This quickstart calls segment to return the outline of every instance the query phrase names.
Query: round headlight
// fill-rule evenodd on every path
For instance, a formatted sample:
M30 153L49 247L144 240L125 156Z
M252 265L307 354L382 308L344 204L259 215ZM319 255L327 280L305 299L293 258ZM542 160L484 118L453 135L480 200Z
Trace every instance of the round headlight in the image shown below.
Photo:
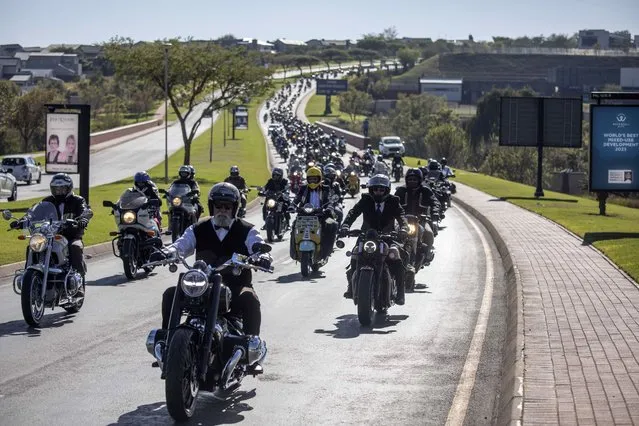
M179 197L174 197L172 200L172 204L177 207L181 205L182 203L182 199Z
M375 252L377 249L377 245L372 241L366 241L364 245L364 250L365 252L370 254Z
M38 253L44 251L47 245L47 238L43 235L39 233L37 233L32 235L29 242L29 246L32 251Z
M336 173L337 176L340 177L341 177L342 172L339 170L337 170Z
M303 212L307 214L311 214L313 211L314 210L312 206L310 205L305 205L303 208Z
M268 208L272 208L274 207L276 203L274 199L269 199L267 202L267 206Z
M356 175L355 171L351 171L350 174L350 176L356 176Z
M184 274L182 278L181 285L182 289L187 296L193 298L199 297L203 295L208 288L208 281L207 277L205 273L199 270L190 270Z
M414 235L416 231L416 226L413 224L408 224L408 234L410 235Z
M136 221L136 213L132 211L126 211L122 216L122 221L126 224L130 224Z

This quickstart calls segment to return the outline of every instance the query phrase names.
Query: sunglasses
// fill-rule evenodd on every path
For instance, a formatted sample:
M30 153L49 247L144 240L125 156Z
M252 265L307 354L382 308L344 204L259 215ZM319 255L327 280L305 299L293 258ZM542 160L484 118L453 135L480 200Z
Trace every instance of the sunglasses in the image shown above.
M214 208L217 210L232 210L233 208L232 204L229 204L226 203L222 204L214 204Z
M382 192L380 193L386 192L386 188L380 187L376 187L371 189L373 190L371 191L376 192Z

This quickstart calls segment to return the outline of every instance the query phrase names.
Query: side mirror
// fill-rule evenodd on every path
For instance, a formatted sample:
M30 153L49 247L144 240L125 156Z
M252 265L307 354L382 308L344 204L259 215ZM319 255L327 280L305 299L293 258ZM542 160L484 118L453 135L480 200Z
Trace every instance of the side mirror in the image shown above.
M345 247L345 243L341 240L337 240L335 243L336 247L340 249L343 249Z
M360 188L366 189L367 188L367 184L360 184Z
M6 220L10 220L12 217L11 211L9 210L4 210L2 213L3 218Z
M41 162L37 162L36 165L41 166Z
M103 204L102 202L103 207L108 207L112 208L114 207L114 203L110 201L106 200L103 200Z
M94 216L94 214L93 210L89 209L85 215L84 216L85 218L90 219Z
M160 206L160 200L156 199L152 199L150 200L149 201L149 205L156 208Z
M272 248L270 245L261 243L254 243L252 247L252 251L255 253L256 252L267 253L271 252Z

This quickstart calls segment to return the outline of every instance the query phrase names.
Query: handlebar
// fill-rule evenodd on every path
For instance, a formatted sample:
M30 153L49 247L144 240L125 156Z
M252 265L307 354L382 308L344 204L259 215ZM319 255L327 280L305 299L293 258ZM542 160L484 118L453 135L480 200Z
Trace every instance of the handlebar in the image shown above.
M262 253L258 252L248 256L235 253L231 258L222 264L216 267L208 266L210 268L210 272L218 272L230 267L235 267L243 269L252 269L259 271L270 273L273 273L274 269L272 266L268 268L264 268L258 265L251 263L253 261L257 261L259 257ZM176 256L153 262L149 262L141 266L144 267L152 267L181 264L188 269L193 269L193 265L189 265L183 257L176 253ZM176 272L177 268L171 272Z

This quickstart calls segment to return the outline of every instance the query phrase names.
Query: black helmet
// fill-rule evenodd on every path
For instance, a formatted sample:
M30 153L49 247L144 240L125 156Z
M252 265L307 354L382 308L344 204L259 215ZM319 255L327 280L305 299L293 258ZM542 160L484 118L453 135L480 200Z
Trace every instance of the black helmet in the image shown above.
M71 178L68 174L64 173L56 173L52 178L50 185L51 194L54 196L57 201L61 201L71 194L73 189L73 182Z
M191 179L195 179L195 175L196 171L194 167L191 165L187 166L190 168L191 172Z
M372 177L368 182L367 187L368 185L369 194L372 196L376 203L380 203L384 201L388 196L390 194L391 184L389 177L381 174L377 174ZM380 194L373 191L377 188L382 188L385 190L383 194Z
M435 170L441 170L441 166L435 159L428 164L428 169L432 171Z
M447 165L447 159L444 157L443 156L440 162L442 166L443 167Z
M280 168L274 168L272 171L272 179L278 181L283 178L283 174L284 174L283 170Z
M239 176L240 173L239 168L237 165L235 165L230 168L230 175L233 176Z
M336 168L329 163L325 166L324 167L323 171L323 175L327 178L332 182L334 181L337 176L337 173Z
M139 189L141 190L145 189L145 188L151 180L150 176L149 175L146 171L139 171L141 172L137 172L134 176L134 186Z
M405 175L406 187L409 188L416 188L420 186L422 181L423 181L423 175L421 170L417 168L412 168L408 169ZM419 180L417 186L413 186L408 184L409 178L415 177Z
M377 161L383 161L383 159L384 159L382 155L378 155L377 157Z
M188 165L183 165L179 168L178 175L179 177L183 179L192 179L193 177L192 167Z
M240 194L238 189L233 184L222 182L214 185L209 192L208 199L208 205L211 216L213 216L214 212L213 207L215 202L229 202L233 204L232 218L235 218L237 213L240 201Z

